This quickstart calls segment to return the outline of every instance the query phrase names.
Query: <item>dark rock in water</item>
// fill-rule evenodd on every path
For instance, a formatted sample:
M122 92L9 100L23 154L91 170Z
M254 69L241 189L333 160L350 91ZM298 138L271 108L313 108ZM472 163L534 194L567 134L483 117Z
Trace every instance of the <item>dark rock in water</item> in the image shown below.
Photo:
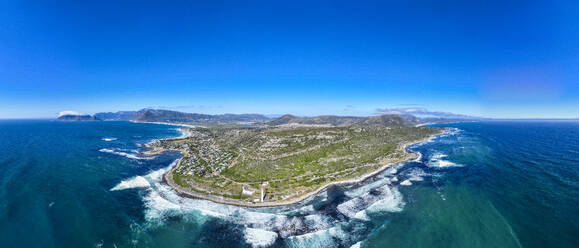
M88 115L63 115L61 116L60 116L55 120L60 121L100 121L102 120L94 116Z

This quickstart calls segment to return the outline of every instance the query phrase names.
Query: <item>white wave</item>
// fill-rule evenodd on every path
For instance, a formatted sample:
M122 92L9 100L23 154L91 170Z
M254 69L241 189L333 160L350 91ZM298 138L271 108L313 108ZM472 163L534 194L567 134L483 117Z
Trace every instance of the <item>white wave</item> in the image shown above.
M354 198L342 203L337 206L337 210L341 213L350 218L354 218L357 212L363 209L365 206L364 200L361 198Z
M327 219L329 218L327 216L323 216L319 214L315 214L313 215L308 215L304 217L304 223L307 227L316 229L317 230L330 228L331 224Z
M271 245L274 243L278 236L278 234L274 232L258 229L250 228L246 228L244 234L246 242L252 246L253 247L266 247Z
M441 161L438 161L438 167L440 168L449 167L458 166L458 165L452 162L443 160L439 160Z
M106 138L102 138L101 140L109 142L110 141L114 141L118 139L114 137L104 137Z
M449 128L449 130L443 133L433 136L426 140L416 143L413 144L407 147L411 148L415 148L426 144L431 143L441 138L452 136L454 136L462 132L462 130L457 128Z
M400 185L407 186L413 185L412 184L412 182L411 181L407 179L408 180L404 180L404 181L400 183Z
M418 154L418 157L412 161L416 162L421 162L422 156L423 156L421 152L414 152Z
M349 191L344 192L345 195L349 197L358 197L372 190L380 187L386 184L390 183L390 178L382 178L382 179L374 181L374 182L348 190Z
M332 228L321 230L314 232L290 237L284 240L286 247L305 247L312 248L339 247L341 242L349 242L350 240L351 234L347 232L342 229L341 225L337 225Z
M148 185L136 177L124 180L112 189L129 188L134 187L134 183L140 187L148 189L140 192L146 207L145 212L146 225L161 225L170 217L182 217L188 221L202 222L217 219L238 227L242 227L242 235L247 243L254 247L263 247L273 245L278 239L282 239L283 245L287 247L327 247L346 246L361 240L360 234L346 232L343 227L350 227L354 225L367 225L366 221L385 213L401 212L405 205L402 194L398 191L398 187L393 187L391 183L401 181L400 185L412 185L412 181L418 181L428 174L419 169L403 170L404 162L389 168L363 183L341 187L347 200L338 204L336 208L325 208L324 203L328 198L328 192L324 191L313 199L299 204L281 207L260 209L247 208L220 204L204 200L182 197L170 187L162 182L162 177L175 163L171 166L151 172L141 177L147 181ZM102 152L120 153L124 151L108 149ZM351 246L356 248L362 246L362 241ZM421 153L416 161L422 160ZM436 159L443 160L444 155ZM336 211L342 214L336 216Z
M358 242L351 246L350 248L360 248L362 243L362 241L361 241L359 242Z
M414 176L408 179L411 181L415 181L415 182L419 181L423 181L425 179L422 177L418 176Z
M366 183L362 185L357 185L357 187L353 187L345 192L343 193L349 197L358 197L372 190L383 186L392 182L392 178L386 176L394 175L398 173L398 169L404 165L402 164L395 164L397 165L392 165L392 167L386 170L382 173L376 176L376 180L370 183Z
M285 240L287 247L294 247L299 248L304 247L308 247L312 248L317 247L334 247L337 245L335 241L333 236L337 234L336 228L329 228L331 229L322 230L314 232L301 235L293 236L290 237Z
M431 160L436 159L441 159L447 157L447 156L448 155L444 154L437 152L438 153L434 153L431 157Z
M151 203L155 205L150 206L155 209L162 210L177 210L181 208L181 206L163 198L160 194L154 191L150 191L150 194L148 194L146 201Z
M99 150L101 152L114 154L126 157L131 159L144 160L149 160L155 158L153 157L140 157L134 154L132 154L120 151L115 151L117 150L104 148Z
M156 170L150 172L150 173L143 176L137 176L127 179L123 180L118 184L114 187L110 189L112 191L129 189L134 188L141 188L150 187L152 182L158 182L162 180L162 176L169 170L169 168L175 165L176 161L169 166L169 167Z
M307 205L305 206L304 206L296 210L295 212L302 214L306 214L315 212L314 206L312 205Z
M338 205L337 209L343 214L351 218L368 221L369 220L368 213L385 212L398 212L402 210L405 204L401 193L395 188L391 188L386 185L377 190L377 194L367 194L359 198L355 198Z
M391 188L386 187L382 189L386 192L384 192L384 196L379 200L375 202L366 209L366 212L370 213L375 212L401 212L405 205L402 195L396 188Z
M356 198L351 199L338 205L337 208L339 212L350 218L362 220L370 220L366 213L373 212L397 212L401 211L405 204L402 196L396 188L392 188L388 185L384 185L379 188L373 194L368 193Z
M437 168L445 168L450 167L461 166L457 164L447 160L444 159L448 157L448 155L440 153L435 153L430 159L427 165L430 167Z
M123 190L127 189L138 188L150 187L150 183L143 177L141 176L137 176L132 178L125 180L122 181L114 187L109 190L112 191Z
M279 223L282 225L276 225L272 227L276 227L279 232L281 237L284 238L294 235L298 234L307 228L306 225L302 219L295 216L294 217L287 219L287 217L285 223Z
M458 128L450 128L449 131L446 132L439 136L440 137L444 137L453 136L458 134L463 131L462 130Z
M408 180L413 181L422 181L425 179L422 177L427 176L431 175L425 172L421 169L417 168L414 168L410 170L405 174L409 177Z
M383 212L399 212L404 206L402 196L397 189L391 187L387 172L380 178L367 185L359 185L346 190L345 194L353 198L345 203L339 204L337 209L349 218L345 220L319 212L312 205L315 201L310 203L306 202L296 206L289 206L277 208L255 209L219 204L209 201L197 199L182 197L166 184L162 183L162 175L175 165L176 161L169 167L150 172L142 177L149 182L148 190L144 191L143 198L146 208L145 213L146 225L162 225L167 218L173 216L183 216L189 221L203 222L214 218L218 218L234 225L240 225L245 227L243 234L247 243L254 247L270 246L280 237L287 247L332 247L347 244L357 239L354 235L343 231L340 226L346 225L352 221L369 220L368 213Z
M353 216L353 218L361 220L368 221L370 220L367 214L366 215L366 210L362 210L358 212Z

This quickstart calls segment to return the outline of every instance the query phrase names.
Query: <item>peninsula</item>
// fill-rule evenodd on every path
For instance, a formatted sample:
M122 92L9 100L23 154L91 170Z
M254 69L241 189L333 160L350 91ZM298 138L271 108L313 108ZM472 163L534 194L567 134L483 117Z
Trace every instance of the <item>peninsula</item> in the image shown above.
M285 205L299 202L332 185L359 182L387 168L392 164L416 158L416 154L406 152L406 145L422 141L442 132L442 128L416 127L416 123L396 115L387 115L367 117L346 117L334 116L300 117L286 115L279 118L253 125L216 125L207 127L187 128L188 137L179 139L158 140L146 145L151 149L144 154L150 155L169 150L179 151L184 155L172 169L164 175L166 183L185 196L205 199L220 203L249 207L265 207Z

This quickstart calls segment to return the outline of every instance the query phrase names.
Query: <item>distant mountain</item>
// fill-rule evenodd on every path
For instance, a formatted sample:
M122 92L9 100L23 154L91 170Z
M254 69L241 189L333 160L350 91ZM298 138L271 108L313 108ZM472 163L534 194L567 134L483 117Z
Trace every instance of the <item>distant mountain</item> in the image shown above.
M101 119L94 117L96 116L86 115L61 115L55 120L60 121L100 121Z
M387 114L388 115L372 116L368 117L357 123L357 124L364 125L376 125L398 127L406 127L415 126L415 124L407 119L404 118L399 115Z
M287 114L280 117L267 122L268 125L274 126L288 124L316 125L323 125L342 126L351 125L358 122L364 118L362 117L336 116L332 116L328 115L312 117L299 117Z
M123 120L128 121L135 120L141 115L149 109L141 109L143 110L135 111L128 111L108 112L96 113L94 116L103 120Z
M394 114L399 115L407 120L416 124L435 123L461 122L466 121L477 121L490 120L487 118L481 117L454 113L450 112L435 111L431 111L425 108L421 107L389 107L381 109L376 109L376 114Z
M304 125L320 125L343 126L353 125L357 124L362 125L371 125L394 126L413 126L419 123L418 119L412 116L404 118L398 115L385 115L365 117L339 116L327 116L305 117L298 117L291 115L285 115L265 123L268 125L273 126L297 124Z
M157 122L180 123L216 124L223 123L255 122L264 122L270 119L260 114L229 114L213 115L193 113L188 113L168 110L148 109L143 109L138 111L121 111L113 113L111 112L94 114L98 117L104 120L121 120L145 122Z
M421 119L415 116L407 114L400 114L399 116L401 117L408 122L413 125L417 125L425 122Z
M448 118L416 117L415 115L406 113L396 114L386 114L375 116L366 117L326 115L311 117L300 117L288 114L272 119L260 114L226 114L214 115L194 113L188 113L170 110L152 109L143 109L136 111L128 111L108 112L98 113L94 115L94 119L105 120L119 120L145 122L159 122L176 123L199 124L218 124L241 123L262 123L269 126L288 125L318 125L345 126L357 124L363 125L402 126L414 126L427 123L440 123L456 121ZM72 117L63 117L63 119L76 119ZM79 119L85 119L89 117L76 117ZM465 117L462 121L467 120Z

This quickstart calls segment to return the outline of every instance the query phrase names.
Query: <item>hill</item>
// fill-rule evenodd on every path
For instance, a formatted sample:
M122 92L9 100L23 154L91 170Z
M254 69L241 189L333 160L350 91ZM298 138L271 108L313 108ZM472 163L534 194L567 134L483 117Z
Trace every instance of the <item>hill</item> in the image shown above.
M94 117L96 116L86 115L63 115L61 116L60 116L55 120L60 121L100 121L101 119Z
M363 119L359 124L344 126L297 126L289 129L282 126L224 127L194 128L189 130L191 136L181 139L159 140L147 145L151 150L150 155L167 150L180 150L184 158L164 176L167 183L184 195L211 200L222 203L246 206L272 206L294 203L332 183L359 179L381 170L393 163L416 158L405 150L406 145L426 139L442 131L435 128L406 126L408 122L398 116L377 116ZM349 119L335 118L305 118L304 122L309 123L345 122ZM280 119L285 121L300 120L290 116L284 116Z
M298 117L291 115L285 115L265 123L270 126L291 125L317 125L336 126L365 125L399 126L404 127L414 126L420 122L420 120L412 116L408 116L404 118L398 115L385 115L365 117L337 116L328 115L312 117Z
M351 125L356 123L363 119L362 117L337 116L327 115L312 117L299 117L287 114L266 123L271 126L275 126L289 124L314 125L344 126Z
M222 124L246 122L263 122L270 119L260 114L229 114L213 115L193 113L188 113L169 110L147 109L143 109L138 111L126 111L99 113L94 115L105 120L121 120L145 122L157 122L180 123L214 124Z

